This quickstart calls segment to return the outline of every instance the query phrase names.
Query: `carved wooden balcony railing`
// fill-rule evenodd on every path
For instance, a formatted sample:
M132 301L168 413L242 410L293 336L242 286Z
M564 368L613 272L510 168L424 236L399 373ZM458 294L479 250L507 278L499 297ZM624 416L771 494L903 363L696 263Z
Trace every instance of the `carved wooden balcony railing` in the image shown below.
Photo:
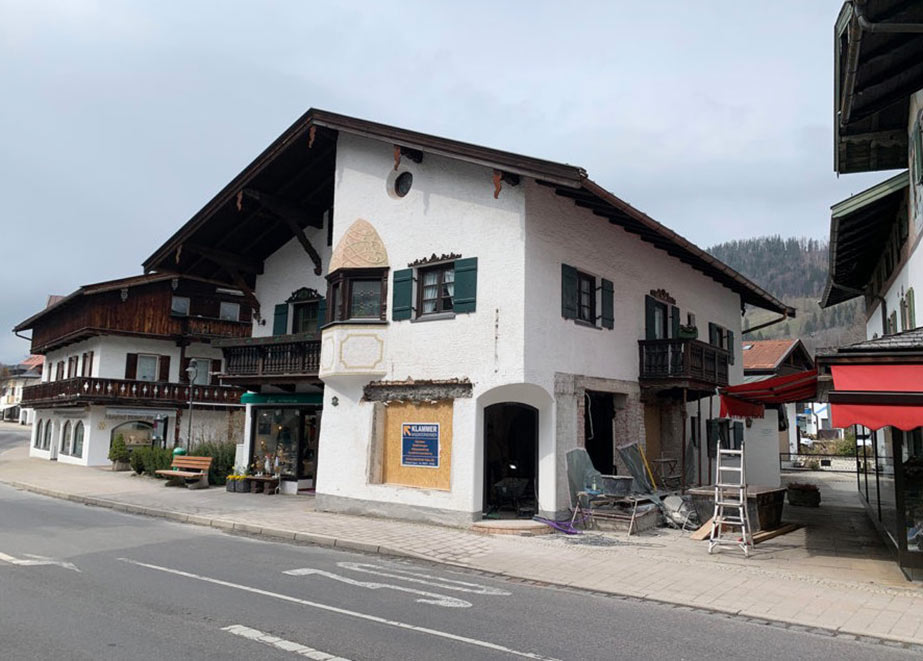
M221 379L243 381L255 379L281 380L286 377L317 377L320 360L320 342L318 334L306 333L239 340L220 340L214 344L222 348L225 358L225 369Z
M117 403L175 405L179 406L188 404L191 389L188 384L88 377L78 377L59 381L46 382L24 388L22 402L23 407L66 406L94 403ZM230 405L238 404L244 391L240 388L217 385L192 385L193 403L224 404Z
M640 368L640 379L662 381L687 381L716 386L727 386L729 382L729 352L698 340L686 339L663 339L659 340L639 340Z

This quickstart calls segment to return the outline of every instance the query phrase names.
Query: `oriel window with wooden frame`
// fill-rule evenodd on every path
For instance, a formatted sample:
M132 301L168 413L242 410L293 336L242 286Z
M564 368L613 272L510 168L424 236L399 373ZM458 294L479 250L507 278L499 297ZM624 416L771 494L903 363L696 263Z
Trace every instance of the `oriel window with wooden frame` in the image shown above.
M328 297L331 321L364 320L385 320L388 268L377 268L375 269L342 269L328 276L329 288Z
M424 268L419 271L420 284L418 288L418 297L417 308L420 315L433 314L445 312L450 312L454 310L454 287L455 273L454 262Z

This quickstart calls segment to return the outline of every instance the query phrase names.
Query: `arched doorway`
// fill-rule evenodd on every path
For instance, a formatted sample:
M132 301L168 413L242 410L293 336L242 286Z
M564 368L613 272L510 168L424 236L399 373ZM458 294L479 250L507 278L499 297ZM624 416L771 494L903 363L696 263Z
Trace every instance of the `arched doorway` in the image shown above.
M538 479L538 409L525 404L513 402L504 402L487 406L484 410L484 482L483 511L486 516L531 518L537 511Z

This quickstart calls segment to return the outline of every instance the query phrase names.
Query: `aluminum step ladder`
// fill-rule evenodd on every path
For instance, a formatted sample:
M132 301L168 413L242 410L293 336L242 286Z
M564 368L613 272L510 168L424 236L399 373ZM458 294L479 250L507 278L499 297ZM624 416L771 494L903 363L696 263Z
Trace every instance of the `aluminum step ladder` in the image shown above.
M710 554L721 546L738 546L744 553L745 557L749 557L753 547L752 531L747 510L746 482L743 444L740 449L717 449L717 460L715 482L714 511L708 549Z

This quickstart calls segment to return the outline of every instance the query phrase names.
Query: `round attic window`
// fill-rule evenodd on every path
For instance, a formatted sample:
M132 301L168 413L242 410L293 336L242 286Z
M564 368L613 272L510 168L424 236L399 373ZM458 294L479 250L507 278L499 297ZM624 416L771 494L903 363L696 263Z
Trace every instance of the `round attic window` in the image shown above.
M403 172L395 179L394 186L394 192L398 197L402 197L406 196L412 187L413 179L412 173L408 172Z

